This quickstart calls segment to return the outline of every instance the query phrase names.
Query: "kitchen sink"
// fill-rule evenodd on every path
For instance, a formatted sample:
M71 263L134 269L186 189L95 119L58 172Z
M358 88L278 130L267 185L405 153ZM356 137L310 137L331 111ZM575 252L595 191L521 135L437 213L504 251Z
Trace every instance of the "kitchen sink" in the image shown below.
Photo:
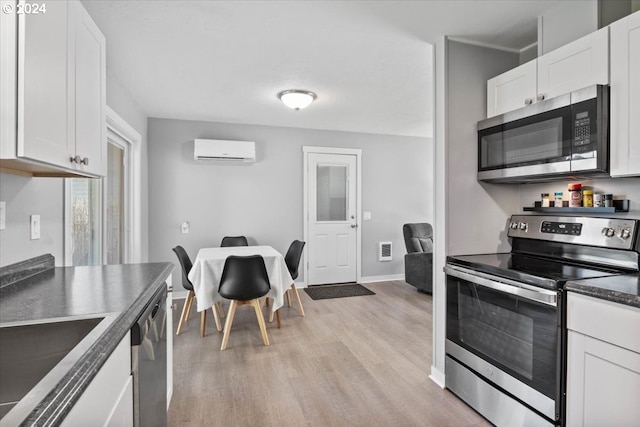
M26 416L46 395L93 343L106 326L97 327L106 317L98 317L48 321L35 324L23 324L0 327L0 419L6 416L17 404L22 406L13 412L21 412L20 416Z

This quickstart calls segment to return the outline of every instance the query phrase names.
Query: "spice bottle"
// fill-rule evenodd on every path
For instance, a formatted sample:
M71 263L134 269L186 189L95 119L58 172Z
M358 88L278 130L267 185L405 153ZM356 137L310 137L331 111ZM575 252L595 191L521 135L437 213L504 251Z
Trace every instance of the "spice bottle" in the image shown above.
M583 189L583 207L593 207L593 192L594 191L585 189L584 191Z
M582 187L581 183L572 183L568 185L569 197L569 207L582 207Z
M604 207L604 194L600 193L594 193L593 198L593 203L594 207Z
M604 206L607 207L613 207L613 195L611 194L605 194L604 197Z
M544 207L550 207L550 200L549 193L541 193L541 206Z
M554 195L554 206L557 207L563 207L563 193L561 192L555 192Z

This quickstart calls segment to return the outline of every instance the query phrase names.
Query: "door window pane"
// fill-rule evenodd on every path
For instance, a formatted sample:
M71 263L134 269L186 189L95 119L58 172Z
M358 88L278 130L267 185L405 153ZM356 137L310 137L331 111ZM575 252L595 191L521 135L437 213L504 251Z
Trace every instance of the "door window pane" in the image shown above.
M108 146L108 166L106 192L106 248L107 264L121 264L124 260L124 229L125 225L124 220L124 149L109 143Z
M101 180L97 179L79 178L70 179L71 199L71 219L72 229L71 233L72 241L72 265L76 266L97 265L102 264L100 246L101 241L100 236L100 209L101 205L100 200L100 194Z
M318 165L316 171L316 190L317 198L316 209L317 221L347 221L347 166L343 165L338 166L334 165Z

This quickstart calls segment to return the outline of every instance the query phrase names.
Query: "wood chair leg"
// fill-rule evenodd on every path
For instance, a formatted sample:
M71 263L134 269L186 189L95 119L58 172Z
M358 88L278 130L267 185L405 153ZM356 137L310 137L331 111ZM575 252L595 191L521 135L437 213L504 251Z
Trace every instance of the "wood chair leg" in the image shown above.
M194 291L189 291L188 302L188 306L185 319L185 322L188 321L190 314L193 302L194 298L195 300L195 295Z
M206 321L206 310L203 310L201 313L200 332L201 337L204 337L205 335Z
M176 335L179 335L181 332L185 322L186 322L186 319L190 305L190 302L193 297L190 291L188 295L185 300L177 329Z
M228 345L229 335L232 324L236 309L237 301L231 300L229 307L223 333L223 337L221 347L221 351L226 349L227 345Z
M291 289L296 299L299 313L303 318L305 316L304 309L303 309L300 297L296 287L295 288L295 284L292 284L290 289Z
M271 309L269 312L269 323L273 322L274 317L274 313Z
M250 301L254 308L260 329L264 345L266 346L270 345L266 329L266 325L264 319L263 313L258 300L256 299Z
M212 309L213 314L216 327L217 331L222 331L222 327L220 317L218 312L218 308L217 303L214 303L214 304L211 309Z
M277 328L280 329L281 327L280 308L276 312L277 324Z
M286 290L285 294L287 301L288 307L291 307L291 301L289 291L287 288L287 292Z
M216 304L220 318L225 318L226 316L223 304L221 303L223 302L217 301Z

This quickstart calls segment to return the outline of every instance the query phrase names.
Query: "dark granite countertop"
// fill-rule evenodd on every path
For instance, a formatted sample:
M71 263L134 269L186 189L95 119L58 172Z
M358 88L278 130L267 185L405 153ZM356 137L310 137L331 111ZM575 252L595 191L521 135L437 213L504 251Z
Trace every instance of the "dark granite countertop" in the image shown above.
M640 308L640 274L623 275L581 280L567 282L564 288L566 290L613 302Z
M154 295L162 286L174 267L172 263L150 263L81 267L64 267L52 268L14 283L0 287L0 325L4 326L46 320L97 315L112 315L116 318L89 349L25 419L22 425L52 426L60 424Z

